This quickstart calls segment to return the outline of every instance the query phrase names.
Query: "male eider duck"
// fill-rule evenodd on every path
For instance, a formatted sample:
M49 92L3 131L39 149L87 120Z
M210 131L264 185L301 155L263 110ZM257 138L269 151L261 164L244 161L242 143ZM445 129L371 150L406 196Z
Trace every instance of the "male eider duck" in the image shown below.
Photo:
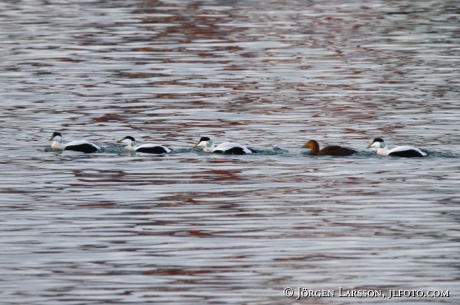
M53 141L52 145L51 143L51 148L56 149L75 151L77 151L85 153L92 153L97 151L101 149L100 147L96 145L85 140L79 140L70 142L66 144L62 144L62 140L63 140L61 133L55 131L49 139L49 141Z
M161 154L170 153L171 151L172 150L162 145L156 144L144 144L139 146L138 147L134 138L130 136L127 136L117 140L117 143L122 143L126 145L124 148L126 150L145 153L157 154Z
M353 154L357 152L357 151L339 146L327 146L320 150L318 142L314 140L310 140L302 147L310 148L311 152L311 154L316 155L321 155L342 156L348 156Z
M386 144L383 139L379 138L375 138L372 143L371 143L366 147L369 148L377 148L377 154L383 155L387 155L401 157L424 157L428 154L422 151L418 148L410 146L399 146L389 150Z
M208 137L201 137L199 141L192 147L194 148L199 147L203 147L203 151L208 152L218 153L225 154L233 154L237 155L250 154L254 153L255 151L248 148L237 143L227 142L222 143L216 146L213 141Z

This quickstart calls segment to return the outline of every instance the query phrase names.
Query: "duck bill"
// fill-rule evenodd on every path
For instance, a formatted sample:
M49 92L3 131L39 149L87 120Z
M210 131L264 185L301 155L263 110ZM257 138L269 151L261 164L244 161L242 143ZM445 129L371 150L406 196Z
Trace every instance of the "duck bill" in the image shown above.
M201 142L199 141L196 143L195 144L192 148L196 148Z
M48 140L48 141L52 141L54 138L52 135Z
M122 138L118 140L117 139L116 143L120 143L126 139L124 138Z
M371 147L372 146L374 142L372 142L365 148L367 149Z
M301 148L308 148L307 144L303 144L305 145L301 146Z

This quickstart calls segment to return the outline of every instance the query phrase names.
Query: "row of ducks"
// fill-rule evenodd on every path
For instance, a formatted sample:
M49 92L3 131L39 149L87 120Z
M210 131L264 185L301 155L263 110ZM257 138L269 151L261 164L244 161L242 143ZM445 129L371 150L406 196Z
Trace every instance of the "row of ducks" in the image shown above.
M248 148L238 143L226 142L220 144L216 146L210 137L202 137L192 148L203 147L203 151L212 153L231 154L239 155L256 153L257 151L251 148ZM382 138L375 138L366 148L376 148L379 155L385 155L401 157L424 157L428 154L418 148L410 146L399 146L390 150ZM85 140L73 141L66 144L62 144L63 138L60 132L54 132L49 140L53 142L51 146L54 149L77 151L87 153L94 153L102 148ZM172 150L162 145L156 144L145 144L138 146L134 138L130 136L126 136L116 141L125 145L125 149L129 151L157 154L166 154L171 152ZM358 152L355 150L339 146L327 146L320 150L318 142L314 140L309 140L303 147L311 149L311 154L318 155L345 156L351 155Z

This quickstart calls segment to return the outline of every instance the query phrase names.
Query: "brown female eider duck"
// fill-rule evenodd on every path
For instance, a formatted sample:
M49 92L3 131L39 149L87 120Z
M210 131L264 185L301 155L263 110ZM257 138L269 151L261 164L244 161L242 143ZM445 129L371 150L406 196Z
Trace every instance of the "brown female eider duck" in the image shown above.
M339 146L327 146L320 150L318 142L314 140L310 140L302 147L310 148L311 152L311 154L316 155L321 155L342 156L348 156L353 154L357 152L357 151Z

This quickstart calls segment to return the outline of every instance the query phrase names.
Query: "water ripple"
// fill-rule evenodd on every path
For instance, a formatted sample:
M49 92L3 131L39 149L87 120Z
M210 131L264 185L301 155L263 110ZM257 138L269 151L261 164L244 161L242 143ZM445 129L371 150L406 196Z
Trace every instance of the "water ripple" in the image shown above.
M459 181L458 72L459 61L458 4L445 1L303 1L146 1L36 1L4 1L0 3L1 49L0 55L2 110L0 114L0 134L4 140L0 151L2 204L0 273L4 303L13 304L277 304L281 303L356 304L356 298L309 298L296 301L283 297L284 287L315 289L377 289L388 295L392 289L450 290L450 298L394 298L396 303L458 304ZM212 136L217 143L229 140L257 149L257 154L240 156L211 154L190 147L203 135ZM414 145L428 152L428 157L409 159L380 156L365 147L375 137L383 137L390 146ZM47 138L55 131L63 132L66 141L84 138L101 146L101 152L86 154L51 149ZM132 134L141 143L161 143L173 149L172 154L158 155L126 152L115 140ZM314 156L301 146L312 138L324 145L342 145L359 151L348 157ZM394 302L377 298L366 298L366 303Z

